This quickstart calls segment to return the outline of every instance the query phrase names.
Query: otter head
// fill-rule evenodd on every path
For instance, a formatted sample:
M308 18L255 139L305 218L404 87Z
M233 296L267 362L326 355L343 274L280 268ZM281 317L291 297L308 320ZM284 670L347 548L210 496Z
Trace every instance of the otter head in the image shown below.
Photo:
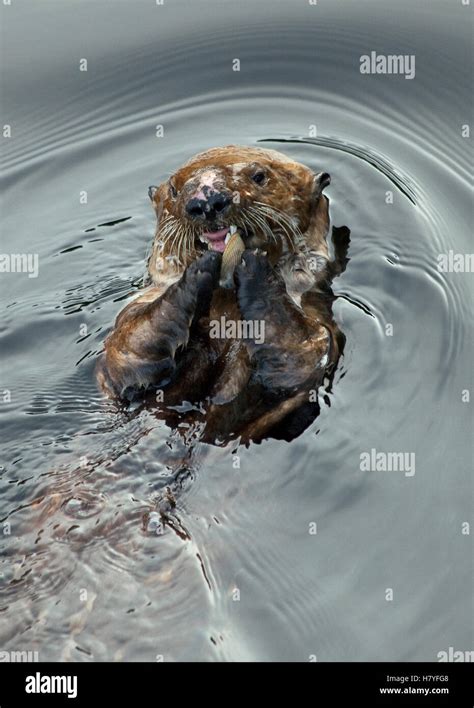
M195 156L158 187L150 187L149 192L158 220L155 242L163 256L177 259L183 267L207 249L223 252L231 233L238 230L247 248L273 249L280 254L295 251L309 227L320 202L323 189L331 182L328 173L316 174L309 168L274 150L231 145L206 151Z

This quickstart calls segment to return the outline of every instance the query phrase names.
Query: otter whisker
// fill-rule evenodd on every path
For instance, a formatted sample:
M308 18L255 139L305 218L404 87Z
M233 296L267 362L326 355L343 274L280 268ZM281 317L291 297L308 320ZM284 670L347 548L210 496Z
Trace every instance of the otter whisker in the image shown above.
M260 228L264 236L267 236L269 240L273 240L276 244L277 242L276 237L266 219L259 213L257 209L250 207L250 212L249 217L255 225Z
M181 258L180 254L181 246L181 226L179 226L176 233L175 237L173 240L170 250L174 253L176 252L176 256L175 256L177 261L178 267L181 266Z
M241 215L238 216L234 218L234 222L236 226L242 228L242 230L246 230L250 226L250 222L247 221L245 217L244 211L243 209Z
M274 213L271 209L267 209L265 206L261 205L262 206L253 206L252 208L255 214L259 215L262 218L268 223L268 219L276 223L279 223Z
M253 230L257 232L262 231L262 224L259 224L253 217L251 213L250 215L249 209L245 209L245 213L243 215L242 224L244 230Z
M243 212L243 221L244 229L246 228L250 230L255 230L259 231L263 227L255 220L250 212L250 208L246 208Z
M189 232L188 225L186 225L183 229L181 242L182 246L183 253L182 260L183 267L186 267L187 262L188 248L188 244Z
M160 221L158 225L158 231L161 235L164 231L165 233L169 230L174 226L177 221L177 219L173 216L169 216Z
M250 230L253 226L251 222L249 221L248 216L243 214L239 216L234 217L233 222L238 229L244 232Z
M175 235L177 226L179 227L179 222L174 216L170 216L165 218L163 222L160 222L159 231L159 235L164 244L167 244L171 238Z
M164 243L167 244L176 236L177 230L176 225L174 224L166 226L163 232L164 236Z
M298 226L294 224L290 218L282 211L261 202L254 202L258 205L257 207L262 215L264 215L281 227L288 239L293 249L295 249L296 241L305 240Z
M270 225L268 218L268 215L261 211L257 208L253 207L254 216L259 222L264 224L264 233L268 235L275 243L277 243L277 239L274 232L275 228Z
M168 215L165 216L160 218L158 222L158 224L160 227L165 224L166 224L171 221L176 221L176 217L173 215L168 214Z
M183 266L185 265L184 260L182 256L182 250L184 250L184 246L185 230L183 225L181 224L179 228L178 234L177 245L177 254L178 264Z
M259 205L267 210L267 212L271 213L273 217L277 221L282 222L287 225L291 233L295 235L295 237L303 239L304 238L302 233L298 226L294 223L288 215L284 212L275 207L269 207L269 205L265 205L262 203L258 202Z
M187 242L188 234L186 226L182 225L180 232L180 236L178 250L178 259L180 264L184 267L186 267L187 247Z
M180 257L180 243L182 231L182 226L183 225L179 224L171 243L170 247L170 251L173 252L176 244L177 256L178 264L182 263L181 262Z
M184 259L186 264L188 260L188 254L190 257L192 253L194 249L195 236L194 230L191 225L187 224L186 229L185 252Z

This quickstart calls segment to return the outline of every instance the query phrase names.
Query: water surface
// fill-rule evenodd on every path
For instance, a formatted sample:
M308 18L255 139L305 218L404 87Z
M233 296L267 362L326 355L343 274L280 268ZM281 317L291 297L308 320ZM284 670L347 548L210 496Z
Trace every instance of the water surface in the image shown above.
M436 660L438 651L472 649L472 543L461 529L472 513L472 416L461 392L472 387L472 274L438 272L439 253L472 251L470 140L462 137L462 125L470 122L470 7L446 1L360 2L197 1L133 2L30 0L2 8L3 122L12 125L12 138L3 140L2 247L4 253L38 253L40 275L2 274L2 391L12 392L1 405L3 449L1 483L0 649L39 650L40 660L306 660L316 654L318 661ZM331 395L314 424L292 444L272 440L237 450L241 468L236 467L233 446L222 449L184 440L147 411L133 416L104 400L95 387L93 369L104 339L124 301L140 287L155 225L146 187L159 183L195 152L227 142L274 147L333 177L328 192L333 223L351 228L350 263L336 283L335 315L348 340ZM416 77L359 74L359 56L371 52L416 55ZM416 453L416 474L360 470L360 453L371 450ZM170 525L156 531L149 515L165 486L172 482L181 486ZM86 57L87 72L78 69Z

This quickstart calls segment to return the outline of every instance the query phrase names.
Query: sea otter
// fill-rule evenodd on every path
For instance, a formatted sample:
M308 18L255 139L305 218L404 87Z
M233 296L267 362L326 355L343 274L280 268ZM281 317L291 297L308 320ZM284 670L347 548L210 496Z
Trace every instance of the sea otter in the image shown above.
M319 412L315 391L334 370L345 340L332 317L330 281L345 267L348 238L348 229L333 229L335 258L330 262L326 239L329 224L328 201L322 190L331 182L327 172L315 173L309 168L274 150L232 145L210 149L193 157L165 182L148 190L157 218L156 232L148 263L147 288L119 313L98 365L98 382L109 396L127 400L142 396L157 403L157 410L171 426L179 425L183 418L199 427L201 439L218 444L234 438L247 442L271 436L289 439L300 433ZM224 266L229 239L238 238L242 251L235 266ZM230 336L226 323L244 323L247 327L230 329L241 336ZM216 324L222 323L220 335L215 336Z

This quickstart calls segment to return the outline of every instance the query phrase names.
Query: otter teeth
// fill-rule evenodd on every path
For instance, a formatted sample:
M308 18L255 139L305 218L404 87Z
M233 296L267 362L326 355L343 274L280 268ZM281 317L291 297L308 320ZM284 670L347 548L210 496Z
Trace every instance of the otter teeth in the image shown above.
M229 230L225 238L225 244L227 245L228 242L233 234L236 233L237 229L238 228L234 225L229 226Z

